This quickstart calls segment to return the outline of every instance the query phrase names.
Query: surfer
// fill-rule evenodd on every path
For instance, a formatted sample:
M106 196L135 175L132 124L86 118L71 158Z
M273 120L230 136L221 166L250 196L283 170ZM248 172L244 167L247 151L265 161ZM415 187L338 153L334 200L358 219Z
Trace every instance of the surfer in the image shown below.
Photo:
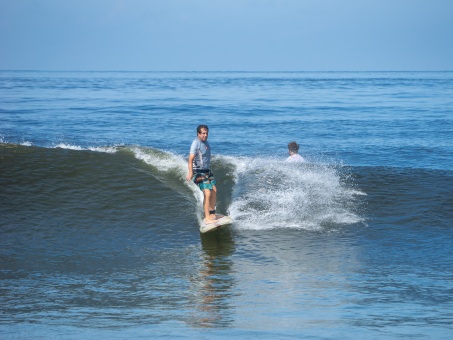
M188 173L185 180L192 181L198 185L204 196L204 200L203 205L206 223L212 223L216 221L219 216L216 215L216 194L217 196L216 182L214 176L210 170L211 153L209 144L207 140L208 138L208 127L205 125L199 125L197 128L197 136L191 144L188 162Z
M299 155L299 145L294 141L293 141L288 144L288 151L290 156L285 160L288 162L306 162L306 161L303 157Z

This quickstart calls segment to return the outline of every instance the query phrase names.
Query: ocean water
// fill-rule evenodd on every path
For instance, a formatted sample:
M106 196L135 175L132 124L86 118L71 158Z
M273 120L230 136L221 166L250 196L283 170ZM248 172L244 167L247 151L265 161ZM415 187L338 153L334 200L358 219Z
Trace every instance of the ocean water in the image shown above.
M320 339L448 339L453 338L453 72L160 72L58 72L0 71L0 338L5 339L51 338L186 338L209 339L242 338L279 339L299 338ZM218 183L218 211L233 216L234 225L210 234L199 234L202 212L200 190L185 181L189 148L199 124L208 124L213 157L212 168ZM309 162L301 164L285 163L288 142L295 140L301 145L300 152Z

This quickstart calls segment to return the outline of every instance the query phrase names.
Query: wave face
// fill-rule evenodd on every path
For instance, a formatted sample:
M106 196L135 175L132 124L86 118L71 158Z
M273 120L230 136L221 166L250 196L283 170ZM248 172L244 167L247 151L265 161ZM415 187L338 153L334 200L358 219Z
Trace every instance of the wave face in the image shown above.
M111 216L114 210L120 209L132 220L140 220L139 213L145 211L156 216L162 215L171 208L163 208L169 200L174 210L188 204L194 207L188 215L195 216L200 223L202 216L202 193L196 186L186 181L187 163L182 156L149 147L82 148L73 146L59 145L53 149L3 144L2 149L4 158L8 159L8 171L15 180L18 198L26 197L33 202L39 202L41 215L54 214L56 210L85 211L85 218L104 215ZM231 215L236 222L235 226L240 229L263 229L284 228L317 229L357 223L363 220L358 211L359 199L363 193L353 188L352 183L348 183L348 175L342 174L342 169L327 165L305 164L291 164L271 159L220 156L214 157L212 170L217 178L219 195L218 200L218 212ZM149 211L155 206L162 206L161 211ZM62 202L72 202L70 206L61 207ZM37 177L31 182L30 175ZM186 206L183 210L188 213Z
M440 216L451 216L451 171L377 167L350 167L319 163L287 163L272 158L224 156L219 155L213 158L212 167L218 183L218 212L231 215L235 221L235 228L242 230L286 229L329 230L357 224L367 225L377 211L386 215L392 210L395 216L410 215L413 222L427 220L423 211L438 211L442 224L447 223ZM78 216L92 222L111 218L114 211L118 211L129 220L137 223L154 218L159 219L169 213L169 218L188 215L200 224L202 217L202 192L194 185L186 181L187 164L185 157L156 148L133 146L84 148L65 145L49 148L8 144L0 144L4 186L2 203L5 210L14 213L15 208L34 207L29 212L37 213L44 220L59 214L84 212ZM388 207L382 204L396 199L398 204Z

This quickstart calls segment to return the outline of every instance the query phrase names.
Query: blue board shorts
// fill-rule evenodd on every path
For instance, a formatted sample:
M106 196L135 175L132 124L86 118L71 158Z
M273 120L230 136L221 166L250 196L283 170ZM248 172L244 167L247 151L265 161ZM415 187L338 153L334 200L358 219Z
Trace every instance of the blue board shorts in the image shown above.
M192 181L201 189L199 190L203 190L207 189L212 190L216 183L214 176L210 170L201 170L203 171L198 170L192 178Z

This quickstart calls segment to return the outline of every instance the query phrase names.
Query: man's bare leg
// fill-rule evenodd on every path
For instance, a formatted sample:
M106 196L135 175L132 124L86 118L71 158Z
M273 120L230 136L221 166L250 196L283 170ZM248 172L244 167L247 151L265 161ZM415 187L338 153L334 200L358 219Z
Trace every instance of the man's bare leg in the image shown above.
M211 214L210 211L214 211L216 206L216 188L215 186L211 189L213 190L205 189L203 190L204 196L204 207L205 219L207 223L212 222L214 222L217 218L216 214Z

